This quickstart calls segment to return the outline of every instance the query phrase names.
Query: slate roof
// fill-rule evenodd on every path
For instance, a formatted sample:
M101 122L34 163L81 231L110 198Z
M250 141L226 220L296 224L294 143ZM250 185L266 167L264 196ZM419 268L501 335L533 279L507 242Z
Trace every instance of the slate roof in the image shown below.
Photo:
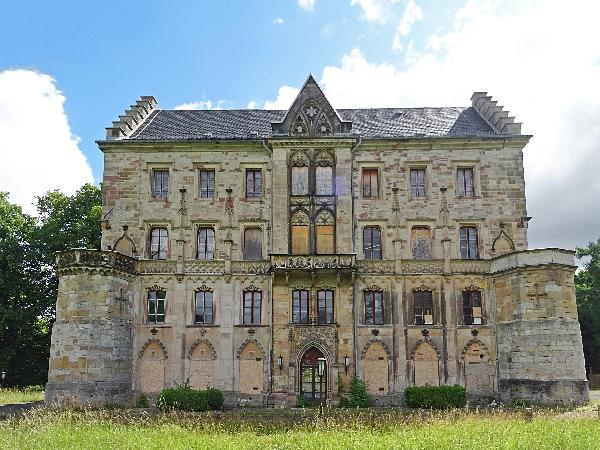
M272 138L271 122L280 122L284 117L287 111L277 110L155 110L127 140L162 141L225 140ZM352 122L352 133L367 138L449 137L486 137L498 135L481 117L473 107L441 107L437 108L386 108L364 109L337 109L342 120Z

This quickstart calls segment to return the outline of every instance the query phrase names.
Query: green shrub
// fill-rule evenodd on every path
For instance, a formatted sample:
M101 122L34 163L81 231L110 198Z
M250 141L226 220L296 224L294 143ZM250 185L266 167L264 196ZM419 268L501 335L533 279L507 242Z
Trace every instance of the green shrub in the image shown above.
M531 401L526 399L518 398L512 401L509 405L509 406L517 408L526 408L531 407Z
M464 387L457 385L452 386L414 386L405 388L405 405L412 408L424 408L443 409L461 407L466 405L467 401L466 391Z
M297 407L302 408L304 408L308 406L308 401L304 395L301 395L297 397Z
M206 391L208 406L210 410L218 410L222 408L224 401L224 396L221 390L215 388L209 387Z
M354 377L351 383L349 395L348 397L340 397L339 406L344 408L363 408L371 406L373 400L366 387L365 383L357 377Z
M137 400L137 407L140 408L148 408L149 404L149 402L147 396L143 394L140 394Z
M220 409L224 401L223 393L219 390L214 388L209 388L206 390L195 390L190 388L185 385L181 385L175 388L164 389L161 393L157 401L157 407L162 410L178 409L188 411L206 411L210 409Z

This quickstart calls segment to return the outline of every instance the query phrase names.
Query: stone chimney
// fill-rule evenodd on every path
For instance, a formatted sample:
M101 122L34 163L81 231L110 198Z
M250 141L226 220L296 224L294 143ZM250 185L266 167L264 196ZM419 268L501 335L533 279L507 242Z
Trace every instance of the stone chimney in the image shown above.
M156 99L152 96L141 96L139 101L138 99L135 104L125 111L124 115L120 115L118 121L113 121L112 126L106 128L107 131L106 140L115 140L125 138L131 135L144 121L152 112L158 108Z
M510 116L508 111L503 110L503 106L498 105L498 101L493 101L491 96L487 96L487 92L474 92L471 98L473 108L492 126L497 133L510 135L521 134L521 123L515 122L515 116Z

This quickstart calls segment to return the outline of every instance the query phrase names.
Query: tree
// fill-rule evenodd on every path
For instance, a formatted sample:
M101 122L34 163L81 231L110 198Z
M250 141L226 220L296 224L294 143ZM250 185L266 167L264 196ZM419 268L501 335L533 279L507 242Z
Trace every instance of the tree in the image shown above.
M600 239L596 242L590 242L587 247L577 248L577 257L582 258L589 258L582 269L575 276L576 293L578 313L581 329L584 353L586 366L586 370L591 370L595 373L600 373Z
M6 384L13 385L39 384L45 382L47 374L51 327L54 316L58 283L55 268L56 252L74 248L100 248L101 190L87 183L71 197L57 191L52 191L39 198L37 206L39 217L36 219L22 213L21 208L9 202L7 194L0 194L0 369L7 372Z

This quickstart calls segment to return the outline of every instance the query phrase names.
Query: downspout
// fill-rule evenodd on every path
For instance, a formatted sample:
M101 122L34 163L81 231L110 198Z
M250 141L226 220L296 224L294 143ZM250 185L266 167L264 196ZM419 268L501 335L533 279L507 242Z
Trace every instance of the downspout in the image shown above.
M354 158L353 156L355 151L362 143L362 139L359 134L356 144L351 147L350 174L351 202L352 226L352 240L354 253L356 254L356 243L355 239L356 235L355 212L355 201L353 177L354 172L353 168L354 164ZM353 364L354 368L353 371L356 378L357 372L358 355L357 342L358 327L357 318L358 320L356 297L355 280L356 282L356 273L354 272L352 276L353 283L352 288L352 300L353 304L352 313L353 326L354 330L353 335Z

